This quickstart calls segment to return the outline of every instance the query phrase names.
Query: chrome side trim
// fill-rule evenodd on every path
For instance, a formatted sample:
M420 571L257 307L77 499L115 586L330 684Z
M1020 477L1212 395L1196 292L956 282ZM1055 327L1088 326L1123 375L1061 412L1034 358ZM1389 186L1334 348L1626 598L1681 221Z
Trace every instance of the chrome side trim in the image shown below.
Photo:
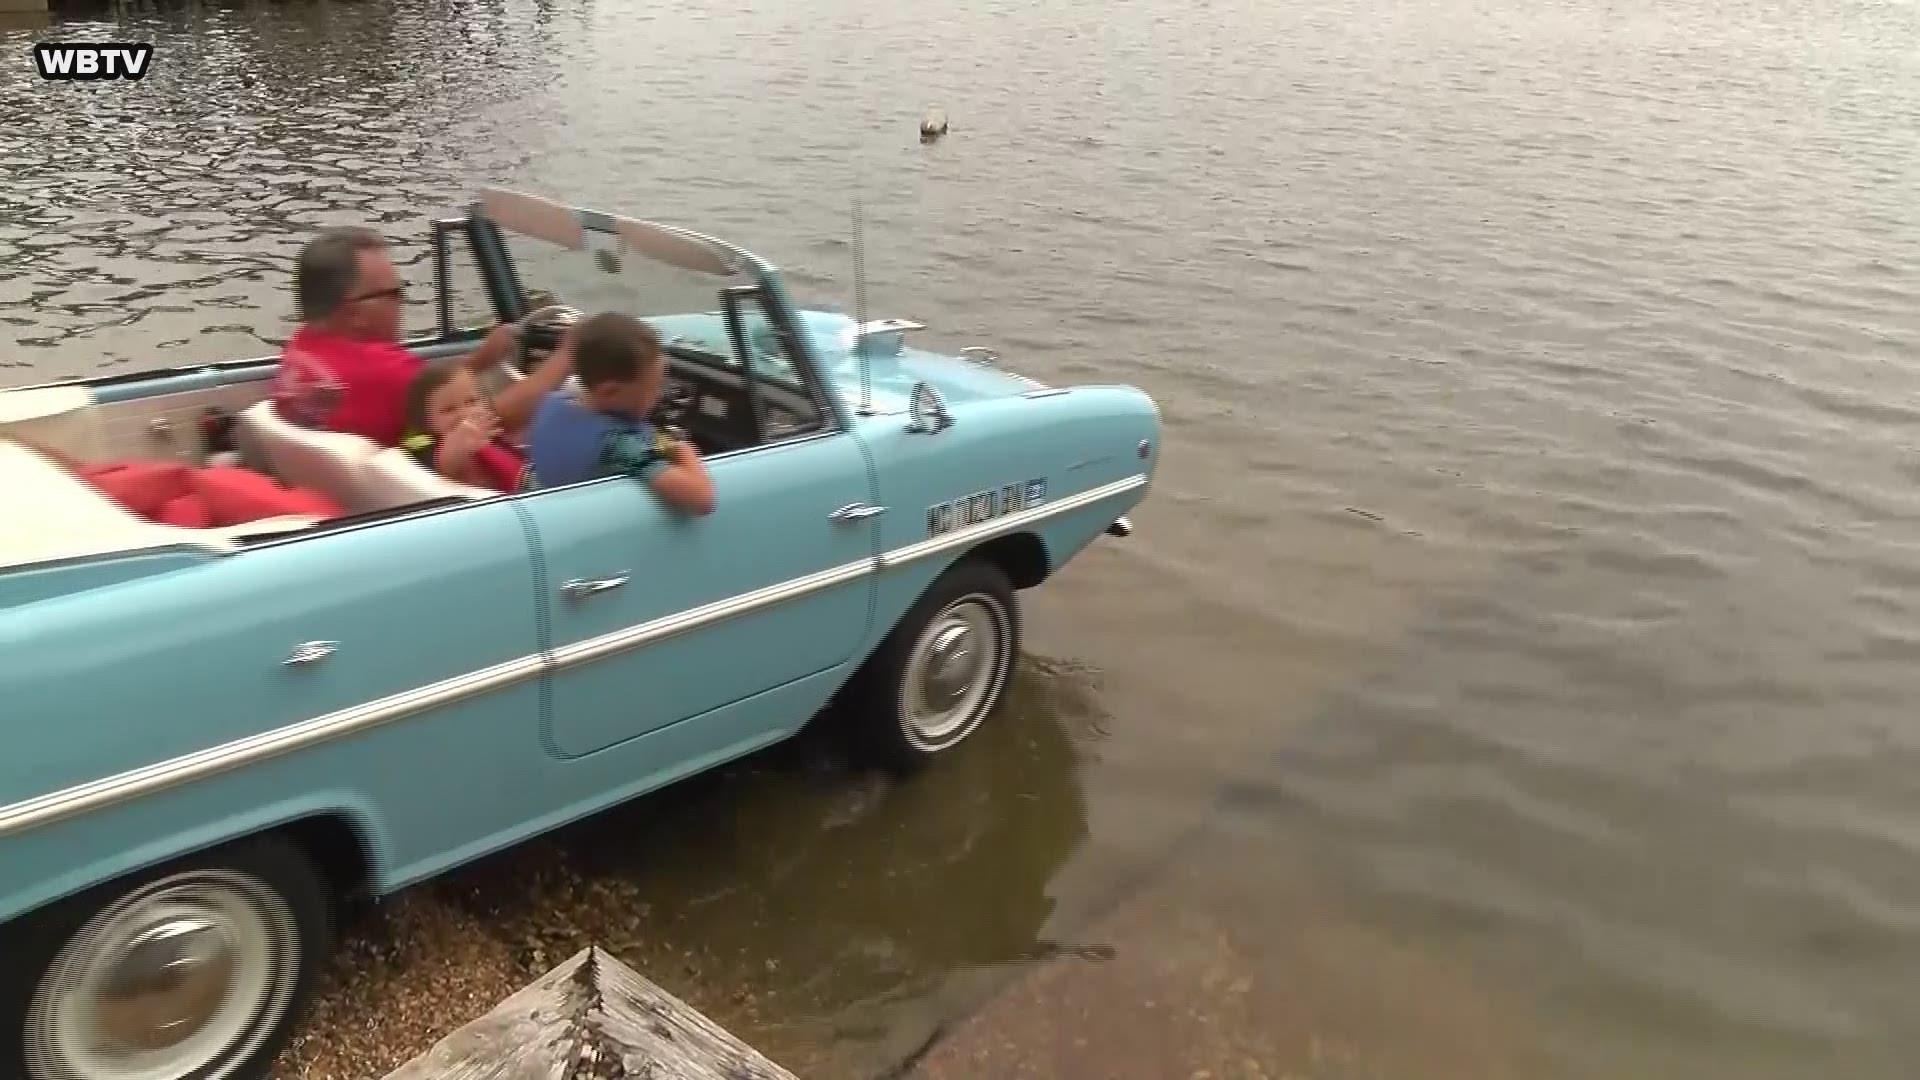
M879 556L880 568L884 570L958 549L970 548L985 540L1014 531L1058 514L1068 513L1141 488L1149 482L1144 474L1135 475L1042 505L981 523L917 543L894 549Z
M377 727L417 713L539 675L545 666L542 657L533 654L287 726L51 793L0 808L0 836L43 825L116 802L139 797Z
M553 650L550 656L528 655L248 737L0 807L0 838L115 803L159 792L358 733L548 673L581 665L760 609L815 593L917 560L976 545L984 540L1139 489L1149 482L1142 473L1109 484L935 538L708 604Z
M761 608L776 605L855 580L874 572L873 559L862 559L807 576L780 583L553 650L552 663L555 670L563 670L671 637Z

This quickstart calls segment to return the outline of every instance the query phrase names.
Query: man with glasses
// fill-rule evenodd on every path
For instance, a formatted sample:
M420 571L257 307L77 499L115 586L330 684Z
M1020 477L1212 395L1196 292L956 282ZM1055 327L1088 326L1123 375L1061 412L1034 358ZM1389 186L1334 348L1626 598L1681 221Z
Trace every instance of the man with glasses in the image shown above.
M322 232L302 249L295 268L295 292L302 324L284 347L272 394L284 419L308 426L358 434L384 446L396 446L404 435L407 388L427 364L400 346L404 288L380 234L360 227L339 227ZM521 431L544 395L560 386L572 369L567 350L562 349L532 374L502 390L490 403L504 431ZM466 359L467 366L478 374L505 360L517 342L517 325L503 324L495 328Z

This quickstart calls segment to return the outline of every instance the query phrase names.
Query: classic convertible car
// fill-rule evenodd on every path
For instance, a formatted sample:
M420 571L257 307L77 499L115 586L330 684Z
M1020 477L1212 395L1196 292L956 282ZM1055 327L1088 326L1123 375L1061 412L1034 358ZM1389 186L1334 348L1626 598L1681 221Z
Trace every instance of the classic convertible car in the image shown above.
M697 233L491 190L463 216L434 223L437 334L406 344L423 357L462 355L498 320L523 321L523 347L499 379L522 378L580 312L618 309L650 319L670 347L669 387L658 416L699 445L718 490L715 513L686 519L622 477L505 496L440 480L402 452L288 422L267 398L270 358L0 390L0 734L0 1075L45 1078L223 1078L259 1075L283 1042L325 956L338 901L388 892L790 736L818 714L846 718L861 744L896 765L937 757L964 741L1001 701L1019 645L1016 591L1037 585L1102 534L1127 535L1126 514L1145 496L1159 452L1159 414L1147 395L1126 386L1047 387L1006 370L984 349L943 356L906 346L913 323L796 309L772 266L740 249ZM201 466L216 457L322 498L338 512L232 517L185 525L111 496L71 463L147 457Z

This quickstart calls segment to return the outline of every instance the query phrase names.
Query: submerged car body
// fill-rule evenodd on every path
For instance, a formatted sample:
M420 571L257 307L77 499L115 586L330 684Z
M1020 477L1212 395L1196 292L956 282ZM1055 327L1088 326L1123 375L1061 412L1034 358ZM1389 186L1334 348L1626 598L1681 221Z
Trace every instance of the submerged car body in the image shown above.
M363 439L289 425L265 398L273 359L223 363L0 391L0 480L14 503L0 534L0 957L0 1074L17 1058L45 1075L91 1075L57 1048L114 1002L107 990L68 1009L47 988L86 969L124 982L133 967L219 955L260 976L253 1019L199 1057L179 1047L178 1074L254 1062L283 1036L309 975L319 899L393 890L792 735L837 695L857 697L894 757L932 756L960 742L1000 699L1018 641L1010 589L1035 586L1104 532L1126 535L1124 516L1145 496L1159 449L1158 412L1142 392L1123 386L1044 387L978 356L942 356L905 345L911 325L794 309L774 269L744 251L693 233L502 192L486 192L466 216L435 223L438 333L406 344L423 357L461 356L494 321L527 315L531 283L583 310L619 308L652 320L671 352L672 419L700 446L718 495L713 515L683 519L624 477L510 495L461 487ZM203 461L229 420L237 453L253 467L332 496L347 515L191 530L141 521L25 445L49 446L81 459L156 455ZM485 301L461 312L459 268L471 267ZM627 271L645 267L672 280L635 286Z

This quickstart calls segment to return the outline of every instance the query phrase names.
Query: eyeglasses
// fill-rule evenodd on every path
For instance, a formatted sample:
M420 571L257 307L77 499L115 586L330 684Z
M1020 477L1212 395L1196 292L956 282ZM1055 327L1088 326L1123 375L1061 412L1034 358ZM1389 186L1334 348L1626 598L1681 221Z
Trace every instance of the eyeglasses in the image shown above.
M351 298L348 303L384 299L399 300L403 298L405 288L403 284L398 284L392 287L364 294Z

